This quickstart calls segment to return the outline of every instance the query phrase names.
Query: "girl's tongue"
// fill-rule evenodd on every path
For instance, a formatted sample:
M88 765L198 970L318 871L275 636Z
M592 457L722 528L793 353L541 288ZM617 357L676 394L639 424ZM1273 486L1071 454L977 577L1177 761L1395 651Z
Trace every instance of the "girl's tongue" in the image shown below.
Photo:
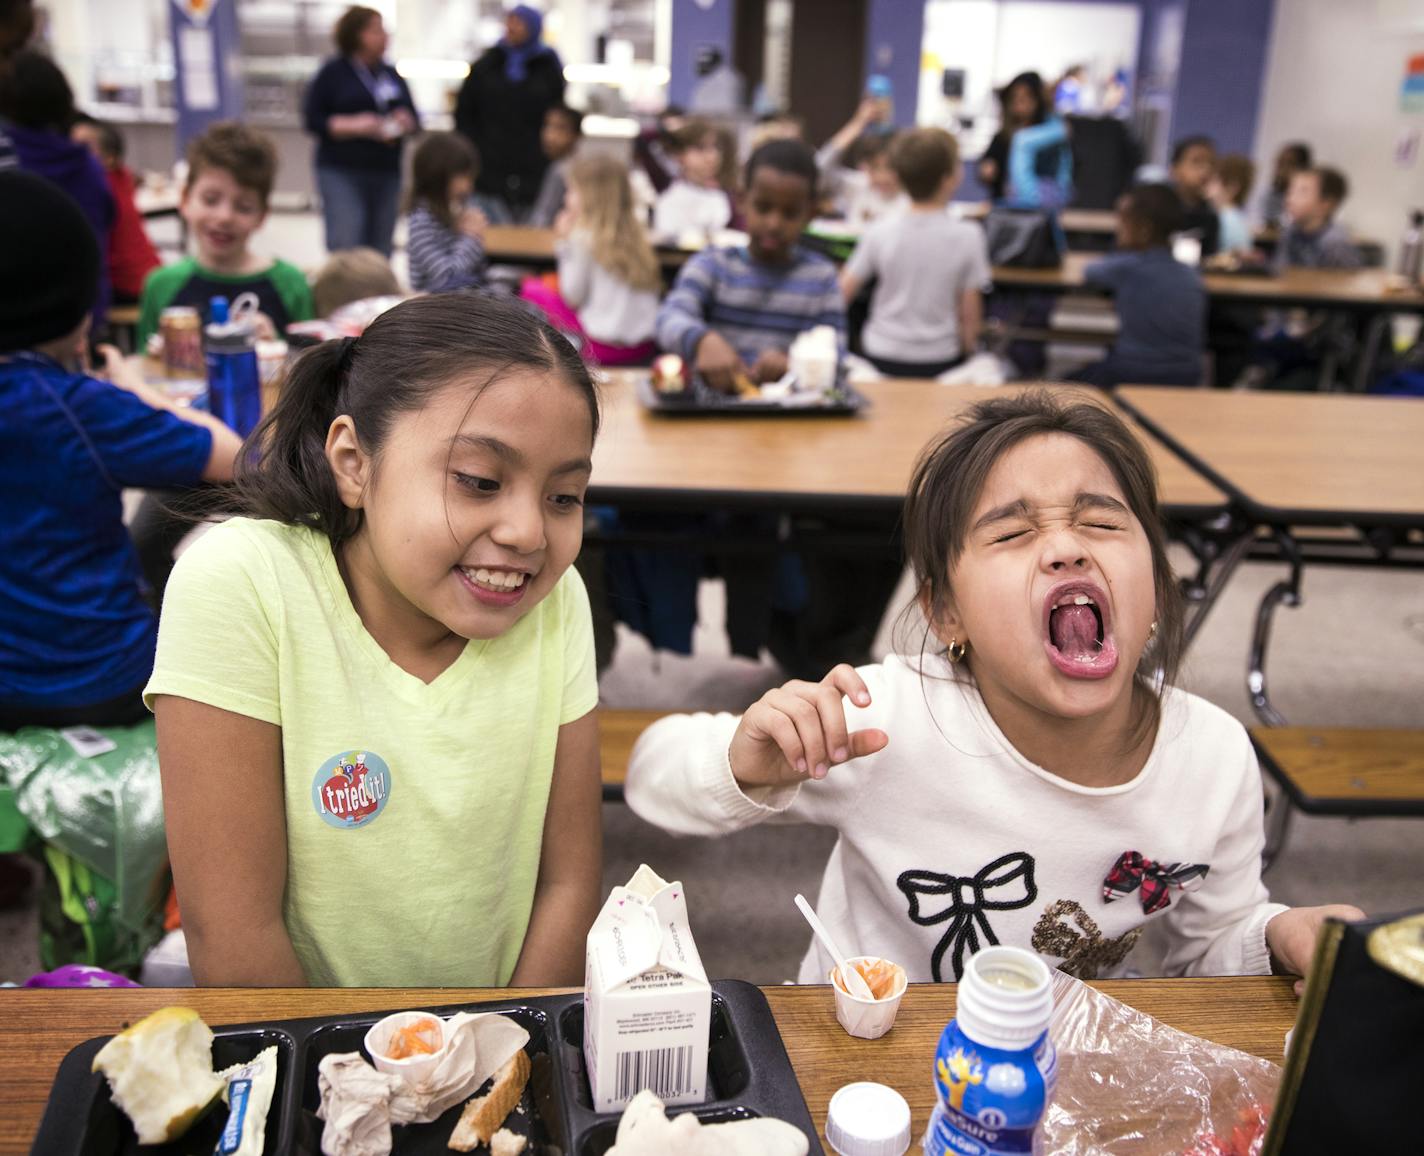
M1049 625L1050 639L1055 647L1067 658L1075 659L1085 656L1095 656L1099 649L1098 638L1099 624L1097 615L1092 605L1069 605L1056 608L1050 612Z

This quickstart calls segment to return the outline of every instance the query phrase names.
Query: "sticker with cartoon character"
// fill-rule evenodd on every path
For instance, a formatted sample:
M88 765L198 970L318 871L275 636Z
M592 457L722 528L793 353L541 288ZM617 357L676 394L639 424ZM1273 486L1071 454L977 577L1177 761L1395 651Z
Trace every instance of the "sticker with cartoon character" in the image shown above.
M344 830L361 828L375 821L384 810L389 801L392 785L390 769L384 760L374 752L355 750L333 756L321 765L314 778L312 790L313 804L319 816L330 826Z

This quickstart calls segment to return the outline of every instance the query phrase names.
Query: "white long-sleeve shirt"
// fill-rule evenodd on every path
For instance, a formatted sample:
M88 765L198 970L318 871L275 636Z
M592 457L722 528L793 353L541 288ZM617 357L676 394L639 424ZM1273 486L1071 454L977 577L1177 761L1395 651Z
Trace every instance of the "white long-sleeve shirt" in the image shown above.
M674 239L681 233L690 231L713 232L728 226L732 215L732 207L727 193L720 188L706 188L678 178L660 194L655 206L653 232L656 237Z
M560 295L577 314L587 336L607 345L635 346L653 339L659 305L659 293L647 290L639 290L596 261L591 240L585 232L577 231L556 243L557 265Z
M1117 970L1149 919L1164 922L1167 974L1262 974L1270 972L1265 923L1286 907L1270 903L1261 876L1263 795L1257 761L1244 729L1225 712L1183 690L1167 689L1155 743L1143 770L1126 784L1095 789L1071 783L1027 761L994 724L976 687L951 678L945 660L927 660L924 677L904 658L860 670L873 699L869 708L846 707L850 729L880 728L890 737L884 751L833 768L823 781L744 792L732 776L727 751L739 718L725 714L674 715L651 726L634 747L626 787L627 802L638 815L676 834L726 834L764 821L824 825L839 832L823 877L817 909L843 951L887 957L903 965L912 981L956 980L975 949L995 942L1029 948L1083 979ZM1206 876L1167 888L1168 904L1148 915L1142 887L1108 902L1104 881L1127 851L1166 867L1206 865ZM802 983L824 983L833 964L814 939L799 969Z

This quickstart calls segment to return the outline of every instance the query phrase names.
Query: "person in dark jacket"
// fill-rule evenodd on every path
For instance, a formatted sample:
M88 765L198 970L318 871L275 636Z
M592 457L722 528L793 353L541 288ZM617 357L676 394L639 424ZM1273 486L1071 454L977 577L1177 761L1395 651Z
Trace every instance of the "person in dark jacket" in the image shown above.
M15 54L0 73L0 113L20 167L46 179L63 189L79 204L103 252L108 252L116 208L107 176L88 146L70 139L69 132L77 114L72 90L62 71L48 57L28 49ZM99 273L92 319L96 333L102 326L111 300L111 285L106 267Z
M369 7L353 6L336 23L333 34L339 54L325 63L306 92L305 128L318 138L315 160L317 183L322 200L327 249L332 252L359 247L371 247L389 258L400 199L402 142L421 127L407 83L384 58L389 40L380 13Z
M455 116L456 129L475 144L481 161L476 187L493 221L507 213L510 221L522 221L537 197L548 161L541 148L541 132L547 108L563 103L565 85L562 62L555 51L542 42L542 15L527 5L517 5L506 14L506 36L474 62L459 94Z

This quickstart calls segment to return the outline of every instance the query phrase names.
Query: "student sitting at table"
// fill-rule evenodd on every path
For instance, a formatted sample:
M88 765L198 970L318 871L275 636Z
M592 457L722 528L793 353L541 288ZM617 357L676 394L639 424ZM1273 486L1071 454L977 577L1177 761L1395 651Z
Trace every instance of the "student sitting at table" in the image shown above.
M1262 215L1264 223L1269 227L1279 227L1286 224L1285 200L1292 178L1296 173L1313 167L1313 152L1308 142L1296 141L1283 145L1276 154L1271 184L1263 198Z
M680 168L679 176L658 196L654 211L653 234L660 239L676 240L680 234L691 232L706 236L729 225L734 214L730 195L721 182L724 158L722 138L714 124L699 118L693 118L684 122L673 134L674 155Z
M1201 382L1206 296L1200 274L1173 258L1170 247L1173 234L1180 230L1182 211L1178 197L1169 185L1137 185L1120 199L1117 209L1117 250L1084 269L1085 284L1111 290L1120 327L1109 356L1073 374L1071 379L1105 387L1127 384L1192 385Z
M379 296L402 296L404 292L387 258L377 250L369 247L359 247L333 252L313 277L311 285L314 307L318 317L326 318L338 309L353 302Z
M145 696L156 716L168 841L194 978L203 986L545 986L580 982L586 932L600 904L600 793L594 649L587 594L572 564L582 544L584 496L599 416L595 385L573 347L522 303L502 297L440 294L412 298L381 315L359 337L325 342L295 360L276 406L254 435L235 487L240 515L207 531L180 558L165 601L157 656Z
M1281 234L1272 261L1276 268L1296 267L1315 268L1358 268L1361 263L1359 250L1346 229L1334 219L1348 193L1348 181L1339 170L1328 166L1301 170L1292 176L1285 202L1285 211L1288 222Z
M845 312L833 261L798 244L815 204L818 174L814 156L805 144L792 140L773 140L753 152L746 166L745 212L749 241L746 246L708 247L685 263L657 316L657 342L663 350L680 354L710 388L732 392L740 375L765 383L780 378L787 370L787 350L799 332L825 324L845 333Z
M104 169L114 201L115 215L109 240L107 265L115 303L134 304L139 301L146 275L161 265L161 260L143 225L143 219L136 205L136 181L133 173L124 162L124 137L114 124L82 115L71 128L71 139L89 147Z
M556 224L557 290L539 278L529 278L520 294L542 308L556 327L578 339L590 361L606 366L647 364L656 352L654 337L662 280L657 258L635 211L627 167L615 157L599 153L577 159L570 168L566 202Z
M528 216L527 223L539 227L552 227L563 208L568 180L568 169L576 158L576 152L582 137L582 113L560 102L546 110L540 138L542 150L548 163L538 194Z
M890 160L890 148L896 134L889 123L890 107L887 98L866 95L849 121L816 152L823 188L822 200L834 214L855 225L864 225L905 207L908 199Z
M215 123L188 144L188 173L178 210L195 243L196 255L153 271L144 282L137 339L141 348L158 328L163 309L174 306L193 306L205 320L213 296L234 298L243 293L255 293L265 329L280 335L288 323L313 317L312 297L304 274L294 265L255 254L250 247L251 237L265 222L278 164L276 149L269 135L234 121Z
M1227 154L1220 159L1213 177L1207 187L1207 198L1217 213L1220 230L1219 244L1221 253L1251 253L1254 248L1253 230L1245 208L1255 176L1255 166L1250 158L1242 154Z
M43 276L6 278L0 296L0 548L0 732L27 726L130 726L146 717L139 693L152 668L158 624L141 588L138 558L123 521L124 488L188 486L231 478L241 439L205 411L172 405L144 385L112 347L106 347L109 382L84 371L83 353L101 262L99 245L77 203L46 180L18 170L0 172L0 250L16 269L43 270Z
M1353 906L1289 908L1271 902L1261 878L1263 803L1260 771L1246 730L1223 710L1171 685L1184 647L1182 601L1167 555L1151 460L1124 423L1101 405L1033 391L980 402L926 449L911 481L901 526L925 627L913 653L861 668L837 666L820 682L790 682L766 694L743 715L675 715L656 722L637 740L627 772L627 802L640 817L677 834L719 835L765 822L818 824L838 832L819 890L818 913L842 950L878 954L903 965L911 981L957 981L972 953L993 942L1031 949L1084 980L1117 972L1148 923L1161 924L1166 974L1305 974L1324 918L1362 918ZM800 965L800 982L823 984L834 963L814 940Z
M478 170L478 159L473 145L459 132L429 133L415 151L412 161L408 232L409 277L412 288L418 292L444 292L483 285L487 264L483 240L488 223L486 215L471 202Z
M1182 215L1178 231L1192 233L1201 241L1201 257L1214 256L1221 248L1220 221L1216 210L1208 198L1208 189L1216 172L1217 156L1214 142L1209 137L1198 135L1184 138L1176 143L1172 151L1169 179L1181 202Z
M956 219L945 210L960 179L958 148L953 136L941 129L919 128L899 134L889 156L897 177L911 199L910 210L874 223L861 238L840 276L840 284L848 304L869 280L875 280L868 322L861 337L865 354L881 373L896 377L933 378L959 364L977 346L982 316L982 292L991 275L984 230L977 224Z

